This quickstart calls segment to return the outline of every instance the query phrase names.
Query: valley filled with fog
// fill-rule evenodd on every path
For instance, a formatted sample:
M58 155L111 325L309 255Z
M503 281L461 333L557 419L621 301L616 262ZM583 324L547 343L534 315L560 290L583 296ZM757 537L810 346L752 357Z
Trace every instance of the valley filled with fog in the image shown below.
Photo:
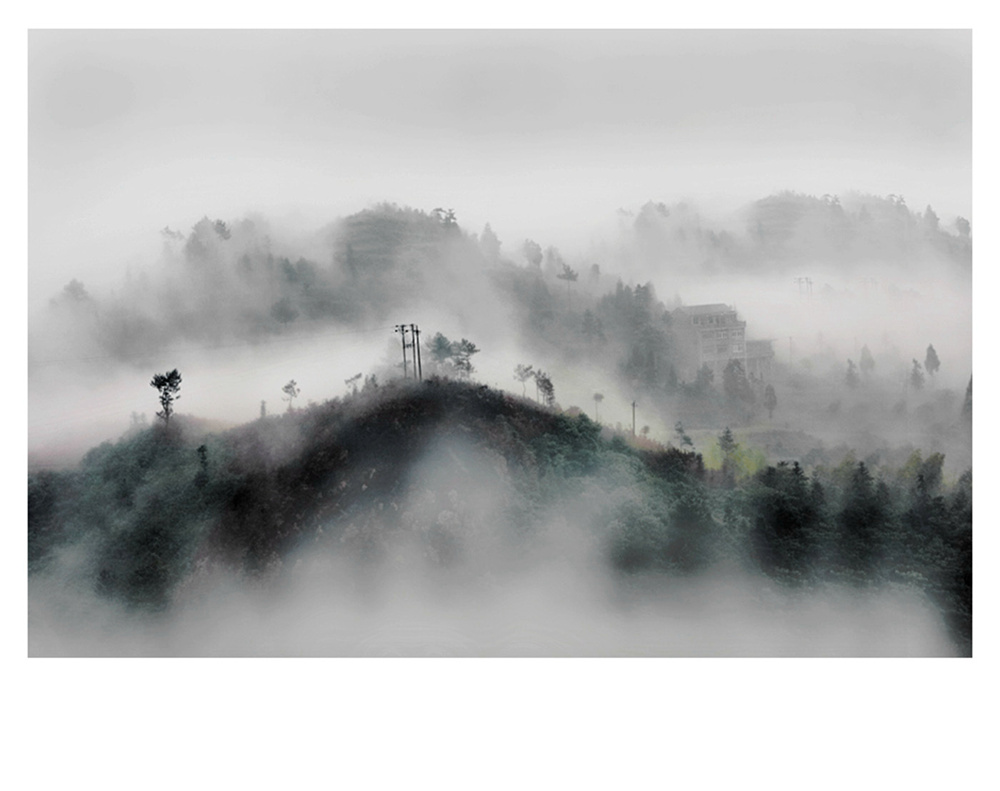
M323 31L48 32L33 34L29 60L28 523L28 653L36 656L968 656L972 653L972 267L970 39L959 31L579 31L571 32Z

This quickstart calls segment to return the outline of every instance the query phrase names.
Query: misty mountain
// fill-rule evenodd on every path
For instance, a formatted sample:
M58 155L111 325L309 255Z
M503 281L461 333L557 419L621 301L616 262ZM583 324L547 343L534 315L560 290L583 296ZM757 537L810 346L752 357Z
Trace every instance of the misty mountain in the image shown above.
M783 273L804 264L860 274L869 262L905 268L931 266L945 276L968 277L972 257L969 223L959 217L953 232L945 228L929 205L924 212L910 210L901 196L848 195L815 197L787 191L761 199L744 210L743 228L714 224L688 204L645 203L637 212L620 212L619 234L579 260L567 260L551 245L541 258L524 252L532 245L541 253L543 246L531 240L504 244L488 226L478 235L462 228L453 210L425 211L383 203L338 220L308 236L290 238L259 217L230 222L203 218L187 233L163 228L163 256L155 267L130 276L113 295L92 294L75 278L50 301L50 313L40 324L72 329L77 344L124 361L140 362L165 343L262 339L322 325L359 326L386 320L393 310L429 301L442 310L468 315L470 292L489 300L499 287L508 316L521 316L533 333L542 330L560 308L558 293L565 285L568 307L593 307L596 298L613 290L615 280L639 269L666 268L676 276L699 274Z
M701 453L611 431L588 419L475 384L435 379L379 386L372 380L358 393L214 434L182 415L92 449L75 471L37 471L29 477L29 569L38 597L50 582L134 612L170 613L210 595L227 579L267 592L292 583L320 558L339 563L336 579L362 601L378 602L390 580L415 574L420 585L443 586L454 595L491 595L531 569L544 577L567 564L584 574L608 575L619 604L638 607L655 581L698 581L724 569L793 591L827 590L828 586L913 592L945 621L959 653L971 651L971 471L955 479L943 474L943 455L902 454L873 468L849 452L836 465L814 464L810 474L797 462L755 461L744 441L726 429L714 444L722 464L708 468Z
M130 268L119 290L100 295L75 278L29 323L31 387L73 400L72 387L58 371L71 368L90 389L133 380L138 370L217 353L216 369L230 347L261 351L243 376L240 419L247 420L275 392L263 387L262 361L318 355L332 333L336 351L329 362L343 380L363 368L385 380L396 375L398 345L378 356L370 343L344 356L346 340L391 333L390 323L421 318L426 340L445 322L485 351L476 358L483 379L500 386L516 363L531 363L555 373L563 403L587 406L596 391L609 396L606 413L624 422L630 402L641 404L640 423L664 440L678 419L690 429L718 431L725 425L749 427L765 419L772 430L805 430L834 448L845 444L863 457L900 444L944 454L955 475L972 463L967 433L954 430L969 366L964 313L970 285L966 260L972 243L967 222L949 233L930 211L912 212L898 196L813 197L786 191L746 207L746 217L726 229L712 223L689 204L645 203L637 213L620 212L618 235L584 252L567 253L534 240L503 240L487 225L479 235L467 231L451 209L425 211L379 203L308 233L293 232L260 216L229 222L204 217L187 233L163 228L163 252L153 267ZM692 334L692 310L721 310L719 331ZM50 409L40 394L32 403L46 425L58 425L71 405ZM936 363L925 379L912 377L912 364ZM72 461L99 438L81 436ZM329 398L337 393L327 384L306 396ZM289 363L287 376L301 378L301 363ZM728 350L706 369L717 343ZM62 450L41 448L46 459L65 454ZM735 307L719 300L741 298Z

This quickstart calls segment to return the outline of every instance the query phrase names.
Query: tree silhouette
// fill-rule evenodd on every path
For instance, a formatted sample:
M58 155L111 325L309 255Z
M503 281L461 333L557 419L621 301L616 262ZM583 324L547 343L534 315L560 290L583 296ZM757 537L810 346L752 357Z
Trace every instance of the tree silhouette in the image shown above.
M488 262L493 263L499 259L500 253L501 243L488 222L487 222L480 236L479 243L481 251Z
M604 400L604 395L598 392L593 393L593 398L595 402L595 421L599 423L599 416L598 407L600 402Z
M940 361L936 352L932 344L927 347L924 366L928 374L934 376L940 367Z
M155 374L149 384L159 391L159 399L162 409L155 415L163 420L165 425L169 425L169 420L174 411L173 406L174 401L180 398L178 394L181 383L181 376L176 368L165 374Z
M457 219L454 210L450 208L448 209L436 208L431 211L433 215L446 231L452 232L458 229Z
M296 381L293 379L288 382L282 389L283 394L284 392L283 400L288 401L288 411L292 412L292 405L293 401L301 392L297 385Z
M578 281L578 272L569 267L569 265L564 262L562 264L562 271L556 275L557 278L566 281L567 285L567 298L570 299L570 283Z
M439 365L443 365L447 360L451 358L453 349L453 343L445 336L439 332L433 336L428 345L427 349L432 361Z
M837 519L839 530L841 561L851 569L862 572L870 571L878 556L880 539L885 530L888 517L888 511L885 484L876 483L863 461L858 463L844 492L843 505Z
M916 359L912 359L912 368L910 376L910 385L915 390L921 390L925 381L925 377L920 363Z
M456 371L461 378L468 379L475 370L471 363L471 357L481 350L472 342L464 338L452 344L452 351L451 355Z
M523 394L526 398L526 382L535 376L534 366L530 365L519 364L515 367L514 378L518 381L522 383Z
M727 425L724 430L718 437L718 445L723 455L722 468L723 477L728 486L732 486L735 482L735 475L736 463L735 454L739 447L730 428Z
M540 392L542 401L548 406L555 406L554 386L550 377L546 373L539 371L535 377L537 389Z
M543 253L540 245L532 240L526 239L522 245L521 251L529 263L535 268L539 268L543 259Z
M720 449L723 453L727 457L733 454L739 446L735 439L731 429L727 426L718 438L718 442Z
M768 384L765 389L763 400L763 406L767 409L769 420L773 417L773 412L777 405L777 400L775 391L773 385Z

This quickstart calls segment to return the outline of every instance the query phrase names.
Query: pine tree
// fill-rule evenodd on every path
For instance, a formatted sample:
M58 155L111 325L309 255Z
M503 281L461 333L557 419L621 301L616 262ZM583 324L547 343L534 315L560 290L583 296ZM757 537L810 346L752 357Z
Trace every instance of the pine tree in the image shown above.
M927 347L924 366L929 375L934 376L940 367L940 362L937 354L932 344Z
M178 394L181 383L181 376L176 368L165 374L155 374L149 384L159 391L159 401L163 409L155 414L162 419L165 425L169 425L169 420L174 411L173 406L174 401L180 398Z
M545 404L550 407L554 406L555 402L554 390L554 386L550 378L546 373L539 371L535 377L537 387Z

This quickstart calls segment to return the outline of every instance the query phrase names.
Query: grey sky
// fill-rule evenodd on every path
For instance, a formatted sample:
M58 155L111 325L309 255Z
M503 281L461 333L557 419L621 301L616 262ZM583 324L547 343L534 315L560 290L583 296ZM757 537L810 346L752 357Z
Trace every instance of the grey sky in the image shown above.
M451 206L471 231L489 220L509 249L526 236L570 247L588 242L588 223L610 218L617 207L689 197L727 209L779 189L831 194L850 190L902 193L915 208L931 202L942 218L971 214L971 33L967 31L241 31L35 31L29 36L29 229L32 299L45 299L70 277L118 279L123 261L158 244L156 230L168 224L185 230L204 214L232 219L248 211L298 215L305 223L319 223L382 199L420 207Z

